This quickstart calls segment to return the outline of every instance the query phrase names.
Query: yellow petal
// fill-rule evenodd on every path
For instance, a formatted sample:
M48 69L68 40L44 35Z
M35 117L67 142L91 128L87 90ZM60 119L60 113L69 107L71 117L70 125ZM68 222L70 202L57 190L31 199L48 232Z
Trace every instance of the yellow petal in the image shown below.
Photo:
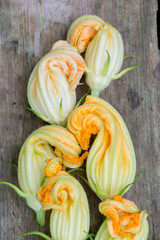
M79 52L80 53L84 52L89 43L100 29L102 28L105 23L102 19L96 16L92 15L84 15L75 20L70 27L70 28L67 35L67 40L69 43L77 48Z
M82 57L78 53L76 49L65 41L57 41L53 46L50 52L45 55L38 63L35 67L29 79L27 90L27 94L29 103L35 113L44 120L52 124L65 125L67 120L68 116L73 109L75 105L76 101L76 97L75 90L84 72L85 68L85 63Z
M117 194L128 184L133 182L134 180L136 168L136 162L134 150L132 142L129 133L125 124L121 116L111 105L99 98L87 96L86 100L84 104L73 111L68 120L68 129L73 133L83 150L87 150L89 148L91 135L93 135L95 139L89 153L87 160L87 177L90 184L95 191L96 191L92 181L93 180L101 192L102 194L100 198L104 200L108 197L112 198L111 197Z
M106 229L107 227L110 234L113 238L114 238L118 237L130 239L134 238L134 236L139 234L143 227L147 217L146 210L140 211L139 211L137 207L133 202L126 199L124 199L120 196L114 196L112 200L111 199L107 199L99 204L99 209L102 214L107 217L107 222Z
M51 125L47 125L38 129L31 133L24 143L22 147L19 155L18 164L18 180L20 187L24 193L28 193L32 201L28 201L29 206L35 210L40 210L41 206L37 201L36 194L45 175L45 167L47 176L58 172L60 168L60 164L63 163L63 156L68 156L69 159L76 158L78 159L81 153L81 149L77 142L75 138L69 131L62 127L58 126ZM48 165L46 169L47 164L46 159L52 159L56 161L58 165L57 169ZM60 159L56 157L56 155L53 150L52 146L55 147L60 154ZM82 164L81 162L78 164Z
M49 209L53 209L51 216L50 223L50 229L52 238L62 240L66 239L73 240L77 239L84 240L86 239L89 228L90 222L88 200L87 202L87 197L82 187L78 181L72 176L61 170L60 175L58 174L51 178L47 178L44 183L44 184L40 189L37 196L42 205L45 210Z

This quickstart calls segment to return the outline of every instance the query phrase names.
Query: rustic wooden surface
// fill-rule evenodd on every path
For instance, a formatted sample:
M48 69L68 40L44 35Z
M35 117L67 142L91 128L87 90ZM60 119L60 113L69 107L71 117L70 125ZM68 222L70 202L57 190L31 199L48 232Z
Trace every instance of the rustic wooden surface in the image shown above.
M157 31L156 20L157 0L136 0L132 1L122 0L116 0L112 1L106 0L27 0L0 0L0 101L1 105L0 110L0 130L1 134L0 141L0 181L7 181L17 184L17 174L15 169L7 163L10 162L16 162L22 144L28 135L35 129L45 124L33 114L24 108L27 104L26 89L29 76L33 68L37 62L51 47L52 43L60 39L65 39L67 31L72 21L81 15L86 14L95 14L108 21L119 30L123 37L125 48L125 55L132 54L138 57L135 59L125 60L124 67L136 65L141 65L141 69L128 73L120 80L114 81L110 85L100 96L108 101L117 108L123 117L129 129L134 145L137 158L137 172L143 169L143 173L139 178L134 185L126 195L130 199L134 200L140 209L146 208L149 214L148 220L150 228L149 239L156 240L160 240L160 227L159 223L160 209L160 174L159 141L160 126L159 111L160 101L159 94L160 90L159 86L160 74L160 54L157 44ZM49 234L48 220L45 228L39 227L35 220L35 215L33 211L28 208L24 200L8 187L0 185L0 216L1 222L0 235L0 239L7 240L13 240L22 233L34 230L39 230ZM98 198L85 186L89 199L91 214L91 232L96 233L102 221L102 217L98 212ZM86 85L78 88L78 99L88 88ZM42 239L37 236L30 236L23 239Z

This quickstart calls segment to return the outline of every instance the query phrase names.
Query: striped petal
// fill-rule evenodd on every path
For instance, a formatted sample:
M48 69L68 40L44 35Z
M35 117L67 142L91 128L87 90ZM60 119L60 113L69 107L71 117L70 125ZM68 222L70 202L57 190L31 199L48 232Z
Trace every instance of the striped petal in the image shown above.
M104 225L104 223L103 223L98 232L96 238L96 240L101 239L124 239L128 240L133 239L147 239L148 233L148 224L147 219L146 221L147 215L146 210L142 210L141 212L133 202L126 199L124 199L120 196L114 196L112 200L108 199L107 199L99 204L99 211L107 218ZM108 238L105 237L108 236Z
M80 53L84 52L87 47L89 43L96 34L103 26L105 23L102 19L96 16L92 15L83 15L74 21L70 27L67 36L67 40L69 43L77 48L79 53Z
M92 95L98 96L101 91L106 88L109 84L114 78L113 76L117 74L121 68L123 61L123 57L124 53L123 44L122 38L119 32L112 26L108 23L106 23L104 27L97 33L93 39L89 44L86 51L85 58L86 65L88 70L87 69L86 76L86 81L92 91Z
M86 82L91 90L91 95L98 97L101 91L107 87L113 79L117 79L124 75L127 72L131 70L140 67L138 66L130 67L119 72L123 63L124 51L123 41L121 35L116 28L112 26L107 22L104 21L100 18L94 15L84 15L75 20L70 27L67 36L67 41L72 45L76 47L80 54L86 50L85 56L86 70Z
M83 59L78 53L76 49L65 41L60 41L52 45L51 51L42 58L35 67L31 75L28 83L27 94L29 103L35 113L45 121L52 124L65 125L67 120L68 116L73 109L75 105L76 101L76 97L75 90L84 72L85 68L85 64Z
M64 171L60 171L51 178L47 178L38 193L38 199L41 203L45 210L49 209L53 209L51 214L50 223L50 227L51 235L53 239L64 240L74 240L76 239L81 240L85 240L87 236L89 229L90 222L88 200L87 202L87 197L80 183L72 176L68 174Z
M94 191L97 192L93 183L95 183L102 194L101 195L97 194L102 200L104 200L109 197L110 198L117 194L128 184L133 182L135 177L136 167L136 162L134 150L132 142L129 133L125 124L122 118L118 112L109 104L103 100L91 96L87 96L85 103L81 106L73 111L68 120L68 129L73 133L77 140L83 150L88 150L90 143L91 135L95 136L95 138L88 155L86 167L87 167L87 177L90 184ZM127 188L124 193L129 189Z
M24 143L22 147L19 155L18 164L18 180L21 190L28 195L26 199L29 206L37 212L37 211L41 210L42 206L36 197L37 192L45 176L45 173L49 175L53 172L53 173L60 169L59 166L52 167L52 162L54 158L58 165L59 158L62 164L66 154L67 157L68 155L68 159L76 158L78 159L81 153L81 149L77 142L75 138L69 131L62 127L51 125L47 125L49 126L44 126L38 129L31 133ZM78 166L83 163L83 160L78 162ZM57 157L57 151L61 155ZM52 145L57 150L53 150ZM47 161L52 158L52 161ZM46 169L46 167L49 163L49 165Z
M149 227L148 226L148 222L149 221L145 220L139 233L135 234L133 234L131 238L130 236L128 237L115 237L115 238L111 236L107 227L107 220L105 220L102 224L98 231L96 235L95 240L147 240L148 238Z

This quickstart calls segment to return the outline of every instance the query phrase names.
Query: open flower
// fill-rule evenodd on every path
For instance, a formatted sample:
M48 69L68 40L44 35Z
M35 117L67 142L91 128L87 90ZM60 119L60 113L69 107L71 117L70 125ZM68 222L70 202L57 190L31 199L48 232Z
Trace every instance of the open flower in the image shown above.
M35 67L31 75L28 83L27 94L29 103L32 108L32 111L45 121L52 124L65 125L67 120L68 116L74 107L76 102L76 97L75 90L84 72L85 64L83 58L78 54L77 49L72 46L65 41L59 41L52 45L51 51L44 56L38 63Z
M88 150L90 146L91 135L96 135L93 143L90 149L88 156L86 165L87 177L90 184L92 188L101 199L103 200L107 198L110 198L117 194L128 184L133 183L135 177L136 167L136 162L134 150L132 142L129 133L125 124L122 118L118 112L112 106L102 99L91 96L87 96L84 104L74 110L70 116L68 120L68 129L73 133L77 140L83 150ZM97 193L95 186L99 189L99 193ZM130 188L126 188L124 193Z
M98 232L96 236L95 240L101 240L105 239L110 240L115 239L136 240L147 240L148 234L148 224L147 219L146 221L147 215L146 210L144 210L140 211L134 203L134 202L124 199L120 196L116 195L118 196L114 196L112 200L108 199L103 202L99 204L99 210L103 215L107 217L106 221L103 223Z
M76 47L80 53L86 50L85 56L86 70L86 81L91 89L91 94L95 96L99 96L100 92L110 84L113 79L117 79L124 75L128 71L138 67L130 67L126 69L119 73L123 62L124 52L123 41L121 36L117 29L116 29L108 23L103 21L102 19L96 16L92 15L84 15L74 21L71 26L68 32L67 41L72 45Z
M53 160L49 161L47 169L51 173L53 169L53 176L49 178L46 178L44 183L38 192L37 198L40 202L44 210L53 209L51 216L50 223L50 227L51 235L53 239L65 240L74 240L76 239L81 240L85 240L88 232L90 223L89 212L89 208L87 198L85 193L81 185L75 178L64 171L61 171L62 167L54 158Z

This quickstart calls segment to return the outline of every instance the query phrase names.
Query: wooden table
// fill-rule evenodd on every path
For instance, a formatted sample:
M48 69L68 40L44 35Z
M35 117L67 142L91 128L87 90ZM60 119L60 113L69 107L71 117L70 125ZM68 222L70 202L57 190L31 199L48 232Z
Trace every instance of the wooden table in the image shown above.
M131 135L135 149L137 160L137 172L143 170L143 172L132 188L125 196L134 201L140 209L146 208L149 215L148 219L150 227L149 239L156 240L160 239L160 226L158 217L160 216L160 160L159 145L160 121L159 116L160 98L159 94L160 90L160 56L157 44L157 27L156 22L157 0L114 0L112 1L106 0L27 0L0 0L0 101L1 105L0 110L0 130L1 134L0 141L0 180L12 182L17 185L17 173L15 168L8 164L8 162L16 163L21 146L28 135L35 129L45 124L41 120L23 107L28 105L26 91L29 76L33 68L37 62L44 54L48 52L54 42L60 39L65 39L67 31L73 20L84 14L95 14L109 22L119 30L123 37L125 49L125 55L132 54L138 56L134 59L125 60L123 67L137 65L141 65L141 69L131 71L119 80L113 81L107 89L102 92L101 97L111 103L120 112L126 123ZM7 240L14 240L21 234L33 230L38 230L49 234L49 212L47 216L47 223L44 228L40 228L36 222L34 212L28 208L24 200L18 196L13 190L6 186L0 184L0 216L1 220L0 239ZM91 212L91 232L96 233L102 221L102 218L98 211L98 198L83 184L88 195ZM88 88L86 85L78 88L78 99L86 92ZM42 239L37 236L29 236L24 239Z

